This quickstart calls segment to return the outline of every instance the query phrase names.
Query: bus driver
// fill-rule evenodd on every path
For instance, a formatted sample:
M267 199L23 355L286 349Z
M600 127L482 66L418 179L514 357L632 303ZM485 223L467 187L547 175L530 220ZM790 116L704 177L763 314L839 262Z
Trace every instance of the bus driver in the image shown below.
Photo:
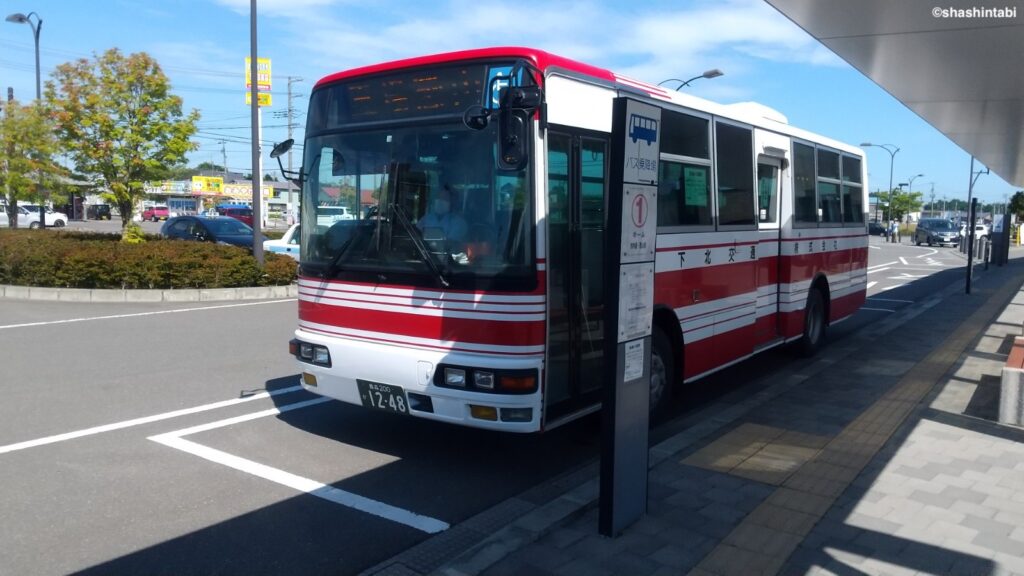
M451 211L452 195L446 185L440 191L433 201L431 211L424 215L417 223L425 238L430 239L440 232L441 238L450 241L460 242L464 240L467 234L468 226L464 218L460 215Z

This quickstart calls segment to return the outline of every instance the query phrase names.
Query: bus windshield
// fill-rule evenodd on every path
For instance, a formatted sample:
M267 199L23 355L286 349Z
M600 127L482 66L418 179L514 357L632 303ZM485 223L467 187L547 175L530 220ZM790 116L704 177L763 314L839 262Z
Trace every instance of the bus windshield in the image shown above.
M416 125L312 136L306 140L302 210L302 251L304 268L319 275L359 281L398 281L424 286L441 284L470 289L516 289L536 279L533 271L532 216L527 171L498 171L495 159L496 125L477 132L464 127L460 121L430 126Z

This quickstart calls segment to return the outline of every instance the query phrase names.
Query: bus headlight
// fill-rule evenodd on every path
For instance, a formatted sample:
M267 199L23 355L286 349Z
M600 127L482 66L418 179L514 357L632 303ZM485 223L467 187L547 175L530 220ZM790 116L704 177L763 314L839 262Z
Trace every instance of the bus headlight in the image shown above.
M531 394L538 389L537 371L533 369L515 369L505 370L489 368L474 368L463 366L442 365L437 366L433 380L434 386L473 390L481 392L513 394Z
M457 368L447 367L444 370L444 382L446 386L459 387L464 388L466 385L466 370Z
M327 347L322 345L316 345L311 343L295 340L289 341L289 352L294 355L301 361L327 367L331 367L331 362L330 353Z

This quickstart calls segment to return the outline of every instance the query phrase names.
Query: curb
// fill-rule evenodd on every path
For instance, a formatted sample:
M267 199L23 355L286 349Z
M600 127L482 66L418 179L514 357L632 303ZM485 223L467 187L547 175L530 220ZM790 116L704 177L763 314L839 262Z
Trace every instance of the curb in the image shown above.
M298 284L284 286L250 287L211 289L124 290L104 289L82 289L4 285L0 285L0 299L74 302L113 303L129 302L133 303L148 302L198 302L294 298L298 296Z

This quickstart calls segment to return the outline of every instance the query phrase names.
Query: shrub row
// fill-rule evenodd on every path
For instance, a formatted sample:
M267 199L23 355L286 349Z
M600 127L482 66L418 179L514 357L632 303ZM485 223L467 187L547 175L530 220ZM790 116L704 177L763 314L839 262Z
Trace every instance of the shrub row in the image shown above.
M147 238L146 242L135 244L119 242L119 235L89 233L24 230L0 230L0 284L76 288L129 289L225 288L232 287L287 285L296 279L296 264L291 258L266 253L264 269L260 270L253 256L244 248L208 243Z

